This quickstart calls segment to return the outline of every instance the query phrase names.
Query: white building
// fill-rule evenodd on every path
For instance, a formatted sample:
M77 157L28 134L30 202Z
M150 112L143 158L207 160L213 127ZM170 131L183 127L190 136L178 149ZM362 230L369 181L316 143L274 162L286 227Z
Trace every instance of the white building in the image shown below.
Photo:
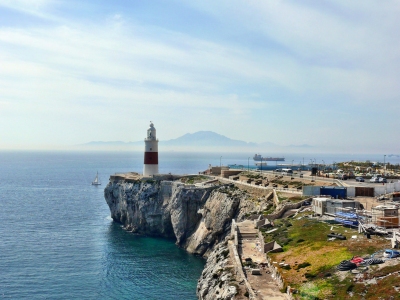
M143 172L143 176L147 177L151 177L151 176L159 173L158 166L158 141L156 137L156 130L154 127L153 123L151 121L149 129L147 131L147 136L144 141L145 142L144 165Z

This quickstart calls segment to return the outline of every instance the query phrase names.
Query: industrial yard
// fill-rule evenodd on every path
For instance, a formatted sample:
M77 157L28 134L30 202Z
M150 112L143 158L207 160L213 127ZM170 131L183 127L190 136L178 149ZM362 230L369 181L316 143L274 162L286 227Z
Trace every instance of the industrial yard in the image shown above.
M400 254L396 248L400 242L399 225L399 206L396 192L371 197L353 195L362 184L343 184L336 179L314 176L310 174L285 176L271 172L242 172L225 178L220 178L221 182L233 182L239 187L273 191L275 210L254 212L246 222L253 222L256 229L248 229L252 226L247 224L247 231L253 231L253 238L258 232L263 237L242 241L240 245L242 262L247 277L255 292L255 299L269 299L263 294L262 281L268 286L272 279L288 299L361 299L399 299L400 285L394 282L400 282ZM344 190L353 197L332 197L328 195L305 195L304 190L319 191L329 191L330 188ZM347 224L346 213L354 213L358 219L357 223ZM322 196L327 206L319 208L317 202ZM270 276L268 280L259 275L253 269L258 270ZM345 213L341 223L338 217L341 213ZM283 214L276 212L284 210Z

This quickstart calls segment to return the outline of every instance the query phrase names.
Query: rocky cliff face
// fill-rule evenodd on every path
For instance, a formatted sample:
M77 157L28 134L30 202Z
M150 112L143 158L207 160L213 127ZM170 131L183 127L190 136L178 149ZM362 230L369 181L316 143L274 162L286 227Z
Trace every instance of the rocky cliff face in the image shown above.
M202 300L233 299L238 291L238 285L233 274L233 268L230 264L229 254L229 250L226 242L217 245L208 258L204 269L198 282L197 289L197 297Z
M236 290L230 281L230 274L224 267L227 257L226 243L221 243L229 235L232 217L240 221L246 213L263 209L252 195L233 186L207 187L197 187L186 185L176 181L139 181L127 182L123 180L111 180L104 191L106 201L109 206L113 220L123 224L127 230L150 235L176 238L176 243L191 253L208 256L208 260L203 273L199 281L197 293L200 299L231 299L236 292Z
M206 254L213 246L224 238L229 232L232 218L237 218L244 200L248 197L246 193L231 187L210 187L206 188L189 186L178 182L164 181L146 181L128 182L118 180L109 182L105 189L105 198L110 208L111 216L114 220L123 224L127 230L157 236L176 238L176 243L191 253L202 255Z

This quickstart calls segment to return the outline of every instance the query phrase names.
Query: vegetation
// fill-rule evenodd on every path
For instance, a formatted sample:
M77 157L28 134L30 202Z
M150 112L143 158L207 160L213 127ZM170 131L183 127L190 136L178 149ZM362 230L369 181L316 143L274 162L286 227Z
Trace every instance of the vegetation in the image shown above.
M187 184L193 184L203 182L208 180L209 178L205 176L201 175L195 175L193 176L182 177L181 179L181 182Z
M279 192L277 192L277 195L279 202L286 201L296 203L305 199L310 198L307 196L299 196L301 195L291 196L292 197L285 196L288 194L283 194Z
M263 179L263 177L259 174L255 174L248 172L249 173L244 173L243 175L250 179Z
M284 252L269 254L272 260L278 262L286 262L283 266L276 265L280 270L285 283L298 291L296 295L297 299L360 299L360 294L364 295L365 299L378 299L377 295L386 295L378 290L383 285L391 291L389 295L394 295L392 299L400 299L399 294L394 287L400 285L399 275L400 265L384 267L371 275L364 274L366 280L370 276L388 276L380 280L379 288L375 285L366 286L362 283L354 283L350 274L340 279L336 274L336 268L342 260L347 260L355 256L366 256L388 247L388 243L386 239L375 236L371 240L361 236L356 239L351 239L350 235L358 235L356 230L340 226L335 226L333 231L330 224L303 217L302 219L282 219L274 221L277 230L269 234L263 233L265 242L274 240L283 247ZM332 231L348 236L348 240L340 240L328 241L327 236Z
M264 215L268 215L273 213L275 209L274 205L272 203L268 203L267 207L266 208L262 213Z

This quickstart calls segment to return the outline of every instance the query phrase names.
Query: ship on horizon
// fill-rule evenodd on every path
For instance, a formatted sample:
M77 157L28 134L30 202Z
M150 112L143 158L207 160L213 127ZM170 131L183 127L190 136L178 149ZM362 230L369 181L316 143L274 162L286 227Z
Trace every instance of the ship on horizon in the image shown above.
M262 157L261 154L255 154L253 158L254 161L285 161L285 158L283 157Z

